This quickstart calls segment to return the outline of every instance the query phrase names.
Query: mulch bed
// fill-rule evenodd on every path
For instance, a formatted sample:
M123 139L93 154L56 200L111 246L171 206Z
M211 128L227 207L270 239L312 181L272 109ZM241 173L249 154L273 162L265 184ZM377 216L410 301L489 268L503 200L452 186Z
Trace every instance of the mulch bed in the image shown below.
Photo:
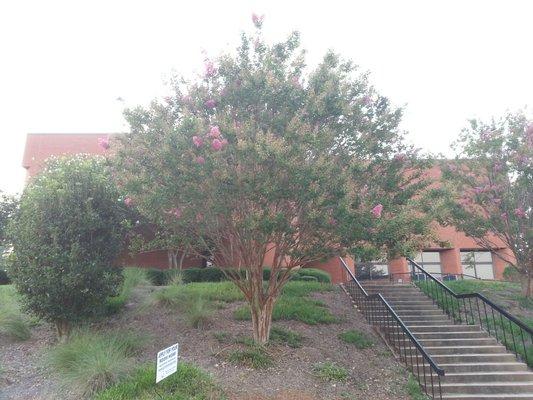
M342 319L339 323L313 326L295 321L281 321L274 324L301 333L305 338L302 348L294 348L278 345L269 347L269 352L275 360L274 366L264 370L256 370L231 364L225 358L227 352L242 345L219 342L213 335L218 332L228 332L234 337L251 335L250 321L235 321L232 312L243 303L228 304L217 311L209 328L200 330L188 327L179 312L147 304L150 292L158 288L138 288L132 301L123 312L99 324L98 329L125 329L149 335L150 339L139 357L139 363L154 361L157 351L176 342L180 343L180 359L194 363L212 374L216 382L222 386L231 400L310 400L333 399L343 400L364 399L410 399L406 392L407 372L392 356L386 347L353 307L348 297L338 288L332 292L318 293L313 296L326 302L331 312ZM13 343L0 338L0 360L3 370L0 380L0 400L67 399L76 398L63 391L59 397L59 386L56 380L41 368L42 350L54 343L54 333L46 324L34 328L30 341L19 343ZM348 369L351 374L347 382L323 382L313 375L312 370L315 363L331 361ZM372 348L360 350L338 339L337 334L349 329L357 329L366 332L373 337L376 344Z

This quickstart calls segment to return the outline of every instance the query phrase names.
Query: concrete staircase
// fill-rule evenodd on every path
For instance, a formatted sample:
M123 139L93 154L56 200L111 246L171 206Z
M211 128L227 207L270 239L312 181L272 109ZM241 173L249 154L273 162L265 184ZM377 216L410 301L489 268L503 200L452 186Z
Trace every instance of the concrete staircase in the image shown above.
M438 365L445 370L445 376L441 378L442 399L467 399L471 400L492 399L533 399L533 374L524 363L518 361L515 355L509 352L478 325L468 325L456 324L427 296L414 285L406 284L391 284L387 281L362 281L363 286L369 295L380 292Z

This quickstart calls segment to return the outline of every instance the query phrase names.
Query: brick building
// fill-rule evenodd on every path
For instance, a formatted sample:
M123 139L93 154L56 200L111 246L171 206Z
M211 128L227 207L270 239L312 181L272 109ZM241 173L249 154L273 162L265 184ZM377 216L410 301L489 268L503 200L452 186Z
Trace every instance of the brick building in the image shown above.
M441 241L449 243L450 247L433 247L424 249L415 259L430 272L444 277L449 276L465 275L465 278L502 279L505 263L497 254L509 254L509 250L502 244L491 252L485 250L475 243L475 241L452 227L446 227L436 226ZM45 160L51 156L72 155L80 153L97 154L103 154L104 150L98 145L98 138L108 138L110 134L28 134L24 154L22 166L27 170L27 180L42 170ZM121 259L121 264L137 266L166 268L168 263L167 251L153 251L130 257L126 256ZM387 263L381 262L370 263L373 270L385 275L390 274L398 278L404 276L408 278L408 266L406 258L391 260ZM331 275L333 282L341 282L346 280L346 275L338 259L335 258L312 266L327 271ZM184 267L202 266L204 261L194 258L187 258L184 262ZM437 167L429 171L431 177L439 179L440 171ZM354 260L346 259L349 266L354 268ZM269 260L265 259L265 265L269 265Z

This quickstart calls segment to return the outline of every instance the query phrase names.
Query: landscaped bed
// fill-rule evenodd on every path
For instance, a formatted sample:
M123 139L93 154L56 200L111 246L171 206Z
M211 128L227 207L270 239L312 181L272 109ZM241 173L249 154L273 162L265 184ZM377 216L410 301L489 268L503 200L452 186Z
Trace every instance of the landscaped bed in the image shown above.
M161 287L142 285L131 290L131 295L117 314L97 321L79 331L64 345L55 344L55 335L47 323L31 327L31 337L25 341L16 341L3 334L0 338L0 390L6 399L73 399L81 396L104 400L148 399L408 399L408 374L366 324L361 315L353 308L349 299L338 287L315 282L290 282L284 292L277 308L271 342L266 348L256 347L251 340L251 323L247 320L245 303L228 281ZM176 342L180 343L180 368L177 375L155 388L154 362L157 351ZM113 374L103 373L109 367Z

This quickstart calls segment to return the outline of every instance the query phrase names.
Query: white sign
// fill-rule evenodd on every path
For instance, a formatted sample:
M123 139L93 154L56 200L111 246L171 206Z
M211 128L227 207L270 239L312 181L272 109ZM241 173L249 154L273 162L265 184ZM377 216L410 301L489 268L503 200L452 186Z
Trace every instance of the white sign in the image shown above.
M178 345L177 343L165 349L158 352L157 357L156 379L156 383L157 383L171 375L177 371L178 357Z

